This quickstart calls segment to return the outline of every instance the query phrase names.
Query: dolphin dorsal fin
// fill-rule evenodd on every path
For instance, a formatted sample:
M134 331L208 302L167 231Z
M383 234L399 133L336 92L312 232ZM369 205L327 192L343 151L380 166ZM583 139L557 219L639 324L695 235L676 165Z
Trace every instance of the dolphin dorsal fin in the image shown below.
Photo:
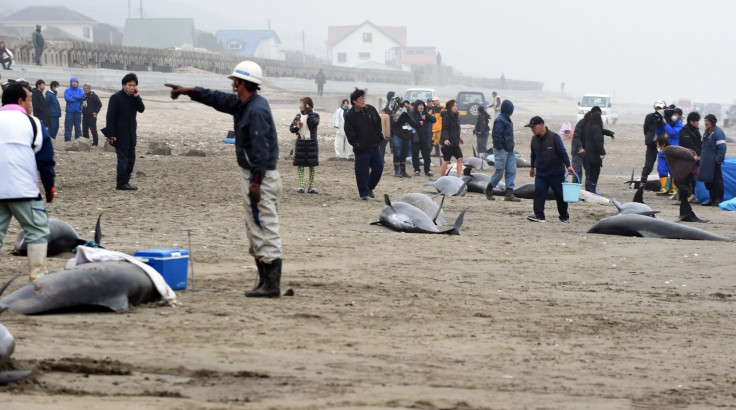
M637 190L632 201L633 202L641 203L644 204L643 199L643 191L645 187L646 186L642 185Z
M611 200L611 201L620 213L621 209L622 211L622 206L616 199L612 197Z
M102 213L99 214L96 226L94 240L98 245L99 246L101 242L101 219Z
M384 199L385 203L387 206L391 206L392 205L388 194L384 194Z
M474 145L473 147L473 157L477 157L477 155L476 150Z

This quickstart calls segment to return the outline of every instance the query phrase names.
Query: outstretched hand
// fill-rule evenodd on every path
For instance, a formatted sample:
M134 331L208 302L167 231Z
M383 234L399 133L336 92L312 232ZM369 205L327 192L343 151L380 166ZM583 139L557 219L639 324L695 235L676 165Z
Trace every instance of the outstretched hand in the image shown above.
M172 88L170 95L172 99L177 99L179 95L183 94L191 97L192 96L194 92L194 88L189 88L174 84L167 83L163 84L168 87Z

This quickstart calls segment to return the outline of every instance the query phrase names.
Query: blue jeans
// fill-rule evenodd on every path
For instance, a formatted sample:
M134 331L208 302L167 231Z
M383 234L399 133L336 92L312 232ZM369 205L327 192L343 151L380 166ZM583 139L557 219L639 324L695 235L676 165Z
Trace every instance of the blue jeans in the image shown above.
M75 129L75 139L76 139L82 136L81 123L81 112L66 112L65 123L64 121L65 129L65 141L71 141L71 137L72 127L76 128Z
M375 148L366 152L355 152L355 174L359 195L362 197L368 196L369 192L375 189L381 178L384 165L379 146Z
M566 174L565 173L557 175L536 175L535 180L535 190L533 208L535 216L540 219L545 219L544 208L547 194L550 187L556 199L560 221L569 219L568 208L568 203L564 201L563 197L562 184L564 182Z
M412 140L404 140L397 136L393 136L393 141L394 145L393 152L394 157L393 158L394 164L405 163L408 156L411 155L412 145Z
M59 117L55 117L53 115L50 119L49 134L52 139L55 139L57 135L59 128Z
M516 159L514 153L503 150L498 150L493 147L494 163L495 171L490 181L490 185L495 188L500 181L505 171L505 177L506 189L514 189L515 187L514 182L516 174Z

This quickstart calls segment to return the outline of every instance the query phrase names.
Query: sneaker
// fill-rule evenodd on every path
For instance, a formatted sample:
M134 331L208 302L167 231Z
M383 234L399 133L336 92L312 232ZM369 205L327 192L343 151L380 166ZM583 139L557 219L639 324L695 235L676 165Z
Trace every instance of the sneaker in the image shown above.
M372 197L370 198L375 198L375 194L374 194L373 190L369 190L368 196Z
M366 196L361 196L360 199L362 200L366 200L369 198Z
M569 218L565 218L567 219L560 219L560 222L563 223L568 223L569 225L570 221L569 223Z
M426 171L428 172L425 172L425 175L429 177L432 177L433 175L434 174L430 171Z
M415 170L414 173L415 176L420 176L421 172L419 170Z
M309 188L307 192L311 194L319 194L319 192L313 188Z
M300 193L305 193L305 188L303 187L301 187L295 192Z
M540 222L544 223L545 221L545 219L541 218L536 217L538 216L533 215L529 215L528 217L527 215L527 220L534 222Z

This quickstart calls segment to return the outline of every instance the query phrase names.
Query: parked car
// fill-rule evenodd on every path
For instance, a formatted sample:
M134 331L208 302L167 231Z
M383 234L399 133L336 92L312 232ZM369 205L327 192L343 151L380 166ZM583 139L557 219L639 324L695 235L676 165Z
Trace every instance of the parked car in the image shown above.
M413 104L415 101L420 100L425 102L429 99L437 96L437 95L434 89L407 89L404 94L404 100L407 100Z
M457 93L456 99L458 107L458 111L461 117L461 123L470 123L475 124L477 117L479 113L478 108L481 107L487 108L488 101L485 98L484 93L475 91L462 91Z
M729 127L730 124L736 123L736 104L732 105L731 105L727 111L723 122L724 128Z
M692 100L691 99L679 98L675 104L678 107L682 109L684 113L690 112L693 108Z
M588 112L595 106L601 107L601 118L604 124L615 124L618 118L618 114L612 110L611 97L605 94L585 94L578 103L578 109L576 121L580 121L584 116Z

